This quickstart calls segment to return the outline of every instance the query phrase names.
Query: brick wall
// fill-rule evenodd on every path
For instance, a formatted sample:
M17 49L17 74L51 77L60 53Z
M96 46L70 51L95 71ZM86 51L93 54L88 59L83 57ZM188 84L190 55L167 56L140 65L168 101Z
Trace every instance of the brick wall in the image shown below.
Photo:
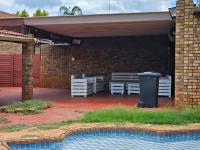
M43 87L61 87L65 88L70 86L70 74L80 74L84 73L89 74L96 74L105 76L106 82L110 81L111 72L133 72L152 71L156 71L164 74L168 74L168 50L169 44L167 36L154 36L150 37L135 37L113 38L102 38L82 39L81 45L61 46L50 46L46 45L42 47L41 56L41 79ZM73 63L72 58L76 58Z
M175 89L175 93L176 105L178 106L187 105L192 106L196 106L200 105L200 16L198 15L194 15L194 5L192 0L177 0L177 8L176 31L176 68Z
M0 40L0 55L3 54L21 54L22 52L22 44L9 42L1 42ZM35 46L35 52L36 54L40 54L40 46Z
M21 86L22 80L22 44L7 42L0 42L0 56L3 58L7 56L10 56L10 58L13 62L11 68L13 69L12 73L8 74L12 77L11 85L16 86ZM37 54L38 55L34 55L34 85L35 87L39 87L40 85L40 48L38 45L35 50L35 54ZM5 63L6 62L0 61L1 65L3 66ZM2 71L1 74L3 73ZM2 84L1 82L0 84Z
M7 42L0 42L0 54L21 54L22 50L22 44Z
M70 51L68 47L64 46L58 46L54 47L49 45L42 45L41 52L41 72L40 76L41 82L41 87L66 88L69 78L69 64L67 63L69 59L70 53Z

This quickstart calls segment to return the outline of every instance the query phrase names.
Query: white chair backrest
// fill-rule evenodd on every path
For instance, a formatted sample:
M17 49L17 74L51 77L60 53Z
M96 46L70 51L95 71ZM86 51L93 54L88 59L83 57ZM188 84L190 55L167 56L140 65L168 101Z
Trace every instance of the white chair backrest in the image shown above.
M137 73L118 73L114 72L113 74L112 72L112 77L111 77L113 81L139 81L139 77L138 77Z

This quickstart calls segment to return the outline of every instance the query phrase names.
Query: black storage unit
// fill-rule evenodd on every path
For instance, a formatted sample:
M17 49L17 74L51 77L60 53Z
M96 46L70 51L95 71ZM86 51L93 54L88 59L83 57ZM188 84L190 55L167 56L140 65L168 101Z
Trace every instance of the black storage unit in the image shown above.
M142 107L142 108L146 107L151 108L158 107L158 92L159 82L159 78L161 75L160 73L146 72L142 73L139 73L140 87L140 99L138 105L138 107Z

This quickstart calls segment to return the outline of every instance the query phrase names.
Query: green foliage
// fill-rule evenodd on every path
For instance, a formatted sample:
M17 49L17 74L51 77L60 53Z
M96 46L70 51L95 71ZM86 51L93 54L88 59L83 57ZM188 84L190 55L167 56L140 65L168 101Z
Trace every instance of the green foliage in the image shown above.
M8 121L8 119L6 118L0 118L0 123L7 123Z
M47 16L49 15L48 11L39 9L37 9L33 14L34 17Z
M23 17L29 17L29 13L24 9L25 10L19 11L16 12L16 16Z
M182 110L179 115L187 121L187 123L200 123L200 108L185 108L187 109Z
M200 108L193 109L175 110L150 110L152 111L146 110L136 109L116 108L112 108L114 109L109 109L95 110L97 111L87 113L81 120L81 122L86 123L97 123L101 122L114 123L126 122L131 123L152 124L163 124L176 125L183 124L196 123L200 123Z
M65 16L70 15L82 15L82 9L80 7L76 6L72 7L73 8L65 6L61 6L59 10L61 14Z
M17 125L5 126L0 128L0 131L3 132L14 132L23 130L27 127L23 124L15 124Z
M45 108L47 108L51 107L51 103L49 102L40 101L32 100L26 100L28 101L14 103L10 105L2 106L0 108L2 111L6 113L7 112L16 112L16 110L20 110L19 113L24 114L35 114L42 113Z
M65 126L70 125L76 123L113 123L121 125L121 124L130 123L148 124L167 125L184 125L194 123L200 123L200 108L188 108L180 110L175 110L171 109L165 110L153 110L133 109L129 109L121 107L117 108L107 109L102 109L91 112L86 113L84 117L79 119L67 121L58 122L46 124L40 124L31 126L27 126L22 124L20 124L9 126L1 127L0 130L2 132L13 132L23 130L29 127L34 127L37 129L42 130L46 130L57 129L62 126Z

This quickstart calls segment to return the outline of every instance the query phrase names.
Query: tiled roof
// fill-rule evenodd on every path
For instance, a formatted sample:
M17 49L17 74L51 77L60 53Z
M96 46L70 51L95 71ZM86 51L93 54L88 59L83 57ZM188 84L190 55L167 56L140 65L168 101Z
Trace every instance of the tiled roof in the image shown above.
M0 18L14 18L19 17L13 14L8 13L6 12L0 11Z
M0 34L8 35L15 36L25 37L27 36L21 33L16 32L8 30L0 30Z

